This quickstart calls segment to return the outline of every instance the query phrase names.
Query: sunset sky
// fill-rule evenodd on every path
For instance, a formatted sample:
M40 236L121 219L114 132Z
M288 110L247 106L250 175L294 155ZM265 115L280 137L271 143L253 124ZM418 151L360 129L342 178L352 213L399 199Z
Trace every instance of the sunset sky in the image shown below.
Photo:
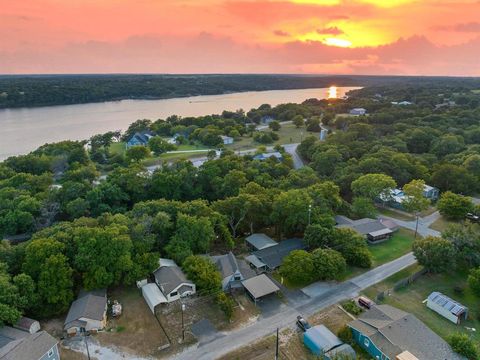
M304 73L448 75L480 75L480 0L209 0L0 0L0 74L23 73Z

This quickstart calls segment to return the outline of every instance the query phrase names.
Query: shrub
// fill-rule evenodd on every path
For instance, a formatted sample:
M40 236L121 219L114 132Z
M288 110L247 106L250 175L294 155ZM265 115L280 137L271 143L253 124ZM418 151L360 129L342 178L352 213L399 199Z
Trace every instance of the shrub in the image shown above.
M226 294L222 292L218 294L216 298L216 302L220 308L224 313L228 320L232 319L235 304L232 298L226 295Z
M339 339L343 341L344 343L349 344L353 344L353 337L351 329L347 326L345 325L339 330L337 334Z
M355 301L354 300L350 300L343 303L342 302L342 306L345 310L353 315L357 316L361 314L363 311L363 309L357 305Z
M471 360L476 360L479 358L478 349L474 342L470 339L467 334L456 333L458 334L453 334L449 336L448 341L453 350L459 354L464 356Z

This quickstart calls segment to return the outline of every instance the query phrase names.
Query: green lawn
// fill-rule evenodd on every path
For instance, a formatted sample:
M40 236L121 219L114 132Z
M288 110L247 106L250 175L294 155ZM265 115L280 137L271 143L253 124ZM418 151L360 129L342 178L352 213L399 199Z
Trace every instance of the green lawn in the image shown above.
M452 271L447 274L426 274L418 279L408 287L396 291L392 291L390 295L385 298L384 303L397 307L405 311L412 313L416 316L435 332L445 339L452 333L459 332L464 332L469 334L478 344L480 341L480 331L473 333L465 329L465 327L472 327L480 330L480 299L473 294L466 284L467 274L464 272L456 272ZM469 319L458 326L429 309L422 303L432 291L440 291L455 300L461 303L469 308ZM460 292L453 290L458 287L464 291ZM367 288L366 294L372 295Z
M377 207L378 212L383 215L394 218L399 220L410 221L414 220L414 216L408 214L404 212L393 210L395 209L380 207L381 206Z
M430 228L437 231L442 232L448 228L450 226L457 223L448 220L443 217L440 217L440 218L430 225Z
M279 140L271 144L267 144L264 146L273 146L279 144L299 143L308 136L313 135L318 137L319 133L317 132L307 132L305 127L297 128L292 124L286 124L281 126L281 129L277 132L276 132L279 136ZM230 149L235 151L256 148L263 145L254 141L254 139L246 135L245 136L237 140L232 144L225 147L228 149ZM272 131L269 129L265 129L264 131Z

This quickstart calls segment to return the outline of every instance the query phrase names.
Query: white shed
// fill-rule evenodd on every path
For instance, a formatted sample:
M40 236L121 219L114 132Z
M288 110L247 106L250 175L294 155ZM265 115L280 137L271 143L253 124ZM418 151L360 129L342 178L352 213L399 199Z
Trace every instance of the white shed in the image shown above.
M155 283L151 283L144 285L142 288L142 294L146 302L153 314L155 314L155 307L160 304L162 303L166 303L168 302L166 298Z
M453 300L447 296L439 292L432 292L429 296L427 300L427 307L429 308L456 324L460 323L461 318L467 319L468 313L468 308Z

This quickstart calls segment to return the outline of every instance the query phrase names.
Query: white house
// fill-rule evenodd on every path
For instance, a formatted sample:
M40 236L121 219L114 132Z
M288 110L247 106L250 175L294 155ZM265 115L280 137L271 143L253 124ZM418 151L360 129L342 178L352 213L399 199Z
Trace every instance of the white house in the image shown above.
M232 144L234 143L234 139L233 138L228 136L222 136L224 135L220 136L222 139L224 145Z
M459 325L462 318L467 319L468 315L468 308L453 300L447 296L439 292L432 292L427 299L427 307L441 315L452 322Z
M153 273L155 281L166 300L167 303L172 302L181 298L195 294L196 290L196 287L194 283L188 280L180 268L172 260L164 259L160 259L160 267Z
M366 109L362 108L355 108L351 110L350 111L350 115L359 116L361 116L366 115L367 111Z

